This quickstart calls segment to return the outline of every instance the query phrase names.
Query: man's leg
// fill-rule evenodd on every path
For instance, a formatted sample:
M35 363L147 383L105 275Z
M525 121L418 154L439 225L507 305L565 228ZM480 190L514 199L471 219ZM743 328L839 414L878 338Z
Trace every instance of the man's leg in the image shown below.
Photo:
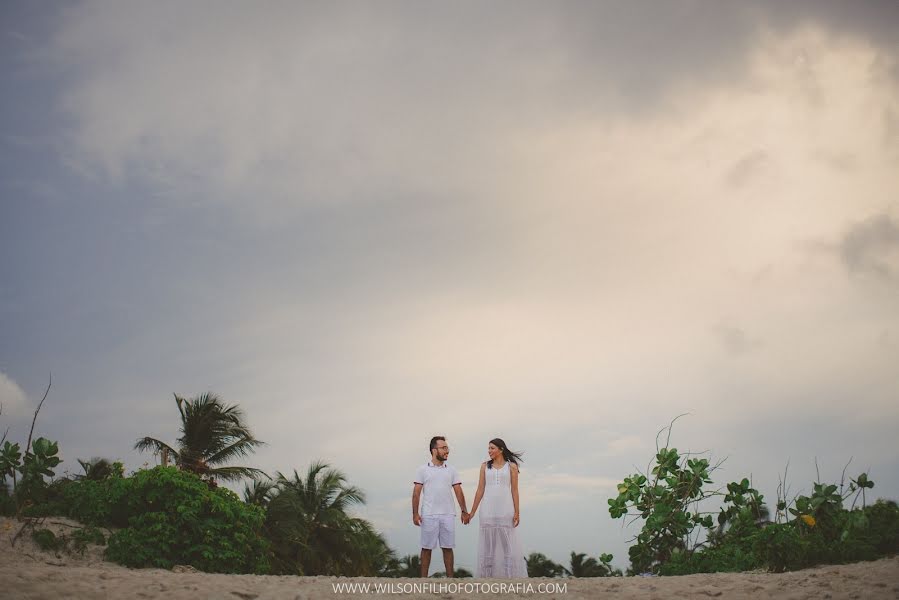
M454 515L446 515L440 517L439 544L442 549L446 575L447 579L454 577L454 554L453 549L455 545L454 531L455 525L455 519Z
M446 575L447 578L453 578L454 574L454 552L452 548L442 548Z
M427 548L421 548L420 560L421 566L420 573L422 578L427 578L432 554L432 550Z
M420 571L421 577L426 578L428 577L432 553L432 549L438 546L439 538L439 521L436 517L430 516L423 516L421 524L421 552L420 557L421 567Z

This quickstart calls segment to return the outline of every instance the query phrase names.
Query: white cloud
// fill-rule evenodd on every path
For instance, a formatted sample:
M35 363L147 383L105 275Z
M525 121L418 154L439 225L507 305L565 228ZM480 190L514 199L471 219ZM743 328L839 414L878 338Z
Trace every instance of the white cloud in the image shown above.
M26 415L28 411L28 402L26 394L15 381L5 374L0 371L0 405L2 405L2 417L20 417Z
M519 482L521 495L529 507L550 505L559 506L564 502L575 499L584 500L594 499L598 505L603 505L599 501L616 495L615 489L620 480L607 477L600 477L554 471L546 469L541 469L534 472L530 471L520 477Z
M839 240L848 223L888 208L899 181L882 129L882 115L898 110L894 59L868 43L813 27L759 36L738 77L714 82L676 81L654 112L575 111L539 85L521 106L498 86L471 91L493 75L516 91L527 78L494 56L468 76L447 56L448 79L402 67L418 40L380 36L395 26L378 19L360 35L360 15L316 15L338 28L303 31L259 17L245 23L226 10L213 21L144 8L145 15L107 7L72 19L57 46L88 68L69 96L68 107L76 125L73 153L121 178L165 176L177 196L182 185L202 199L255 199L249 211L292 223L297 204L337 201L364 205L390 198L413 207L451 204L455 220L423 231L459 239L416 259L424 238L363 231L385 245L358 246L360 255L324 257L346 277L327 280L327 291L297 304L305 289L264 297L232 336L252 352L243 368L296 387L289 365L301 360L317 364L320 398L370 398L357 414L373 416L409 405L413 396L443 399L462 410L444 416L448 426L464 426L467 411L489 403L518 408L516 424L563 425L574 412L585 422L600 421L617 409L616 396L633 396L632 410L663 409L676 397L694 407L716 403L721 381L741 381L773 406L835 380L882 378L880 362L868 360L882 331L899 327L899 314L885 305L844 314L845 305L867 305L831 255L820 261L803 249L810 240ZM428 408L411 415L412 425L425 428L435 414ZM140 20L143 34L130 35L118 25ZM723 364L722 354L737 352L747 360ZM316 356L296 340L317 340ZM455 85L464 91L458 99L445 96ZM288 347L271 356L272 340ZM379 223L391 233L400 223ZM341 260L360 260L347 270ZM437 87L421 87L416 76Z

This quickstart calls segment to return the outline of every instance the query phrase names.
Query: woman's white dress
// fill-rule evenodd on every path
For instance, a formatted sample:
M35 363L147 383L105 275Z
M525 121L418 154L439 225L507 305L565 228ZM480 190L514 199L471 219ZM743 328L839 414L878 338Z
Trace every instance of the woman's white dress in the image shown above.
M528 576L525 557L516 529L513 525L514 507L511 491L511 470L507 461L501 468L485 468L485 491L479 507L479 541L476 577L485 578L524 578Z

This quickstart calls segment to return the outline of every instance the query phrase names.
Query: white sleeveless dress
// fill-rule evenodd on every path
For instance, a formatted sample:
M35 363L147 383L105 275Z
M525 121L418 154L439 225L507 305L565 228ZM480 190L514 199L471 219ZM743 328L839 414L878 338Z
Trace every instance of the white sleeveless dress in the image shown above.
M528 576L524 552L515 527L513 526L514 506L511 491L511 477L509 464L507 461L502 468L485 468L485 492L479 507L479 541L476 577L483 578L524 578Z

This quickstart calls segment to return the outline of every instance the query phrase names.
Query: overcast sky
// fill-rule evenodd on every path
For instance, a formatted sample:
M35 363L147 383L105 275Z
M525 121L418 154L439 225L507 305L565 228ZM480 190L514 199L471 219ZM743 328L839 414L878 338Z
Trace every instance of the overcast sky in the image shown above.
M870 469L877 496L899 499L899 124L899 2L729 2L684 0L668 2L3 2L0 10L0 347L0 428L22 443L51 371L54 385L40 418L37 433L60 441L64 469L78 472L77 458L109 456L134 469L155 458L131 450L144 434L175 442L179 420L173 397L213 392L244 409L253 432L268 444L248 462L273 473L328 460L369 494L365 511L399 554L418 553L418 531L411 523L411 481L433 434L446 434L471 503L488 440L497 436L524 453L521 532L526 548L567 563L569 552L613 552L623 567L630 536L606 511L616 483L650 461L656 431L682 412L672 445L728 459L714 479L719 484L751 475L773 505L778 475L789 461L792 492L809 491L817 462L826 481ZM474 568L477 530L474 525L458 532L457 565Z

